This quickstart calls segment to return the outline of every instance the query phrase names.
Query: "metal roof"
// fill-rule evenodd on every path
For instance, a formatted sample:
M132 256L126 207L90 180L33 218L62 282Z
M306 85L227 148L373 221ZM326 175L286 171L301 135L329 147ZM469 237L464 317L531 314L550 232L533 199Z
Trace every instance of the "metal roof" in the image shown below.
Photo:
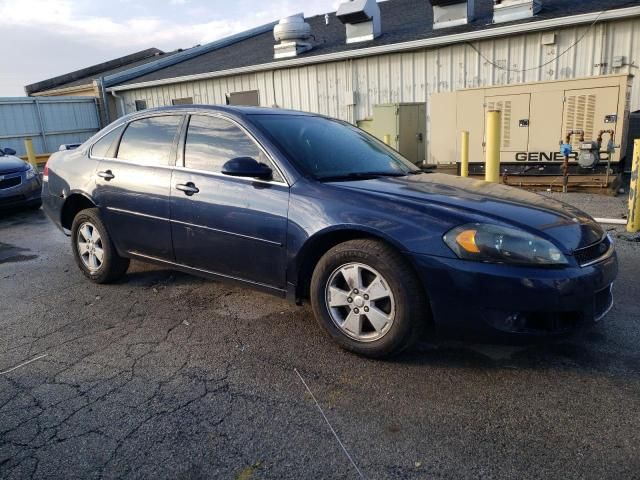
M312 27L314 49L295 58L301 59L330 54L343 54L373 47L390 46L418 40L435 39L467 33L486 31L510 25L526 30L529 23L556 19L570 16L608 11L638 5L638 0L544 0L541 12L534 17L514 22L497 24L492 24L493 0L475 0L475 20L467 25L443 29L433 30L432 8L427 0L387 0L380 3L383 35L372 41L355 44L346 44L345 27L336 17L335 12L329 14L329 24L325 24L325 14L305 19ZM109 85L123 86L229 70L252 66L267 66L271 63L277 63L273 57L273 47L275 43L271 30L210 51L166 67L157 69L150 68L151 72Z
M91 84L93 80L97 79L103 76L126 70L138 65L155 61L162 56L170 55L156 48L150 48L145 50L134 53L85 68L48 79L25 86L25 92L29 95L50 90L61 89Z

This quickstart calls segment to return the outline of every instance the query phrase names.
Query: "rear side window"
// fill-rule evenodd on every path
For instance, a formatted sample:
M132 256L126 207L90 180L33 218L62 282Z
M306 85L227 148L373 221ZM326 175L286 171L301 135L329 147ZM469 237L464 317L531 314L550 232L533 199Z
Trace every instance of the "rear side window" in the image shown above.
M217 117L195 115L191 117L188 129L185 148L185 168L220 173L224 164L231 159L241 157L249 157L266 164L273 170L273 179L277 181L283 181L268 158L250 137L241 129L230 121Z
M117 158L144 165L155 166L165 166L173 163L175 157L174 144L182 116L157 116L134 121L129 124L122 137L118 151Z
M116 128L103 137L97 142L93 146L91 150L91 156L98 158L114 158L118 140L124 128L124 125Z

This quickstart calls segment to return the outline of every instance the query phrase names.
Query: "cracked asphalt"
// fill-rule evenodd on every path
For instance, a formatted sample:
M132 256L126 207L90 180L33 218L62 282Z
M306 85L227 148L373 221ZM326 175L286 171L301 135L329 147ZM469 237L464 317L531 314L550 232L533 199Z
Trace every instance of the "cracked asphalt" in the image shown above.
M348 452L366 478L430 479L435 478L640 478L640 244L620 232L618 243L622 271L615 289L616 305L603 324L581 334L551 342L515 346L465 343L461 341L425 339L416 350L390 361L372 361L343 352L319 330L308 307L301 308L250 290L205 280L134 262L126 279L112 286L96 286L86 281L73 262L69 242L40 212L7 213L0 218L0 479L37 478L254 478L359 478L356 469L351 465L295 370L302 375ZM606 213L624 206L624 199L605 199ZM569 196L569 202L599 204L597 197Z

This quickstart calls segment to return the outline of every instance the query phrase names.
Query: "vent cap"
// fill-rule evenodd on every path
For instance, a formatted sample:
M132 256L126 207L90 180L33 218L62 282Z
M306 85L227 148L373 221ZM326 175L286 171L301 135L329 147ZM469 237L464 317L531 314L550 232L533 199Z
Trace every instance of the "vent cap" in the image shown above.
M352 0L342 3L339 7L336 16L346 27L346 40L348 44L373 40L381 35L381 19L380 10L376 0Z
M430 0L433 7L433 20L434 18L433 29L439 29L468 24L474 20L475 14L475 0Z
M273 30L274 38L279 43L274 46L274 59L291 58L312 49L312 45L307 41L311 36L311 28L304 18L304 14L300 13L280 20Z
M494 0L494 10L493 23L502 23L521 20L532 17L541 11L542 5L540 0Z

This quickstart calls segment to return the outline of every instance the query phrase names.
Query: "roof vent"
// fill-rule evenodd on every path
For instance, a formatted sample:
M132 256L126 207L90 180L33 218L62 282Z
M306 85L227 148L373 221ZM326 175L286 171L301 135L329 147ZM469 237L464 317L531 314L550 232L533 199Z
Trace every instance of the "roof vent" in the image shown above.
M494 0L494 12L493 23L502 23L520 20L532 17L540 11L542 6L540 0Z
M294 57L312 49L312 45L307 41L311 36L311 28L309 24L305 22L304 15L301 13L283 19L275 26L273 31L275 40L279 43L274 46L274 58L278 59Z
M340 5L336 14L337 18L346 26L346 41L348 44L373 40L381 35L381 19L380 10L376 0L351 0Z
M469 24L474 19L474 0L430 0L433 7L433 28L437 29Z

